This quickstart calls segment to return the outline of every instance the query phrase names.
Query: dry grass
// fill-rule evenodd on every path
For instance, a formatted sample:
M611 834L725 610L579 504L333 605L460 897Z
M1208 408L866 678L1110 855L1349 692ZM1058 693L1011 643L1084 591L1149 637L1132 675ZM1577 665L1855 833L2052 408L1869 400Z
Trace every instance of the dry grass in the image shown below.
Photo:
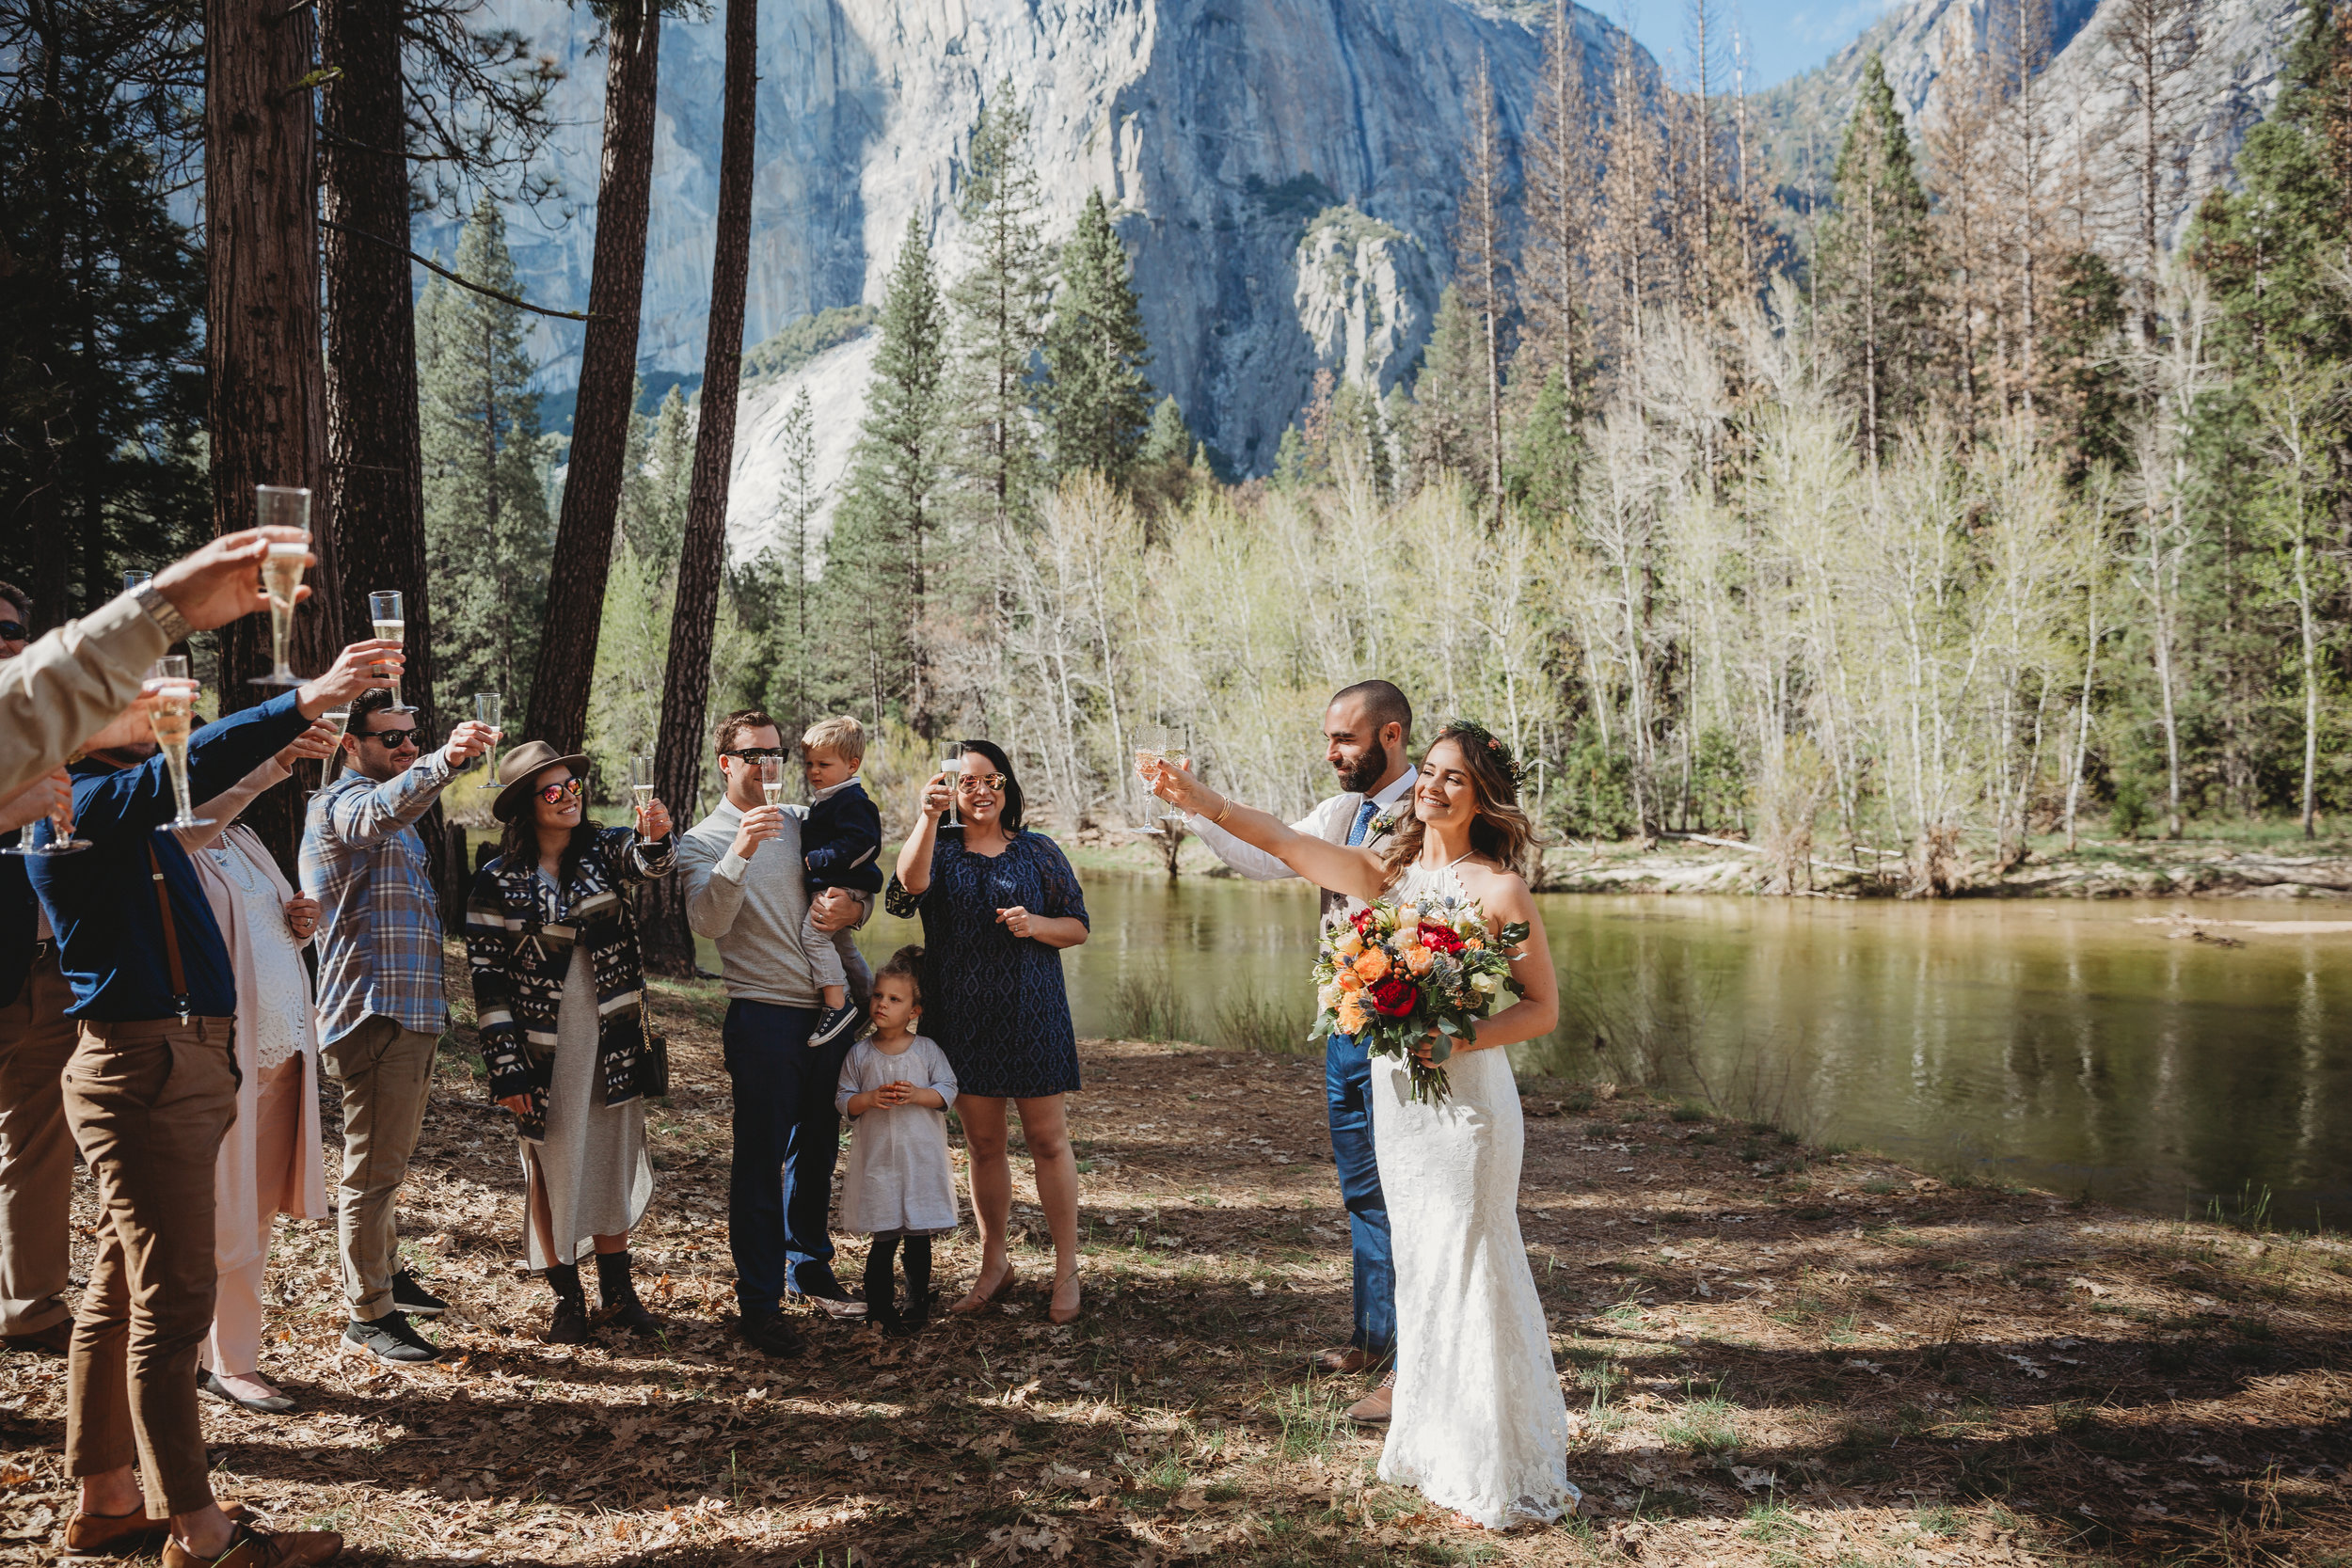
M1274 1564L1640 1561L1675 1564L2352 1563L2344 1468L2352 1450L2352 1250L2340 1243L2150 1220L2015 1191L1956 1190L1862 1155L1828 1155L1551 1082L1532 1082L1523 1225L1579 1432L1570 1464L1593 1515L1544 1532L1498 1537L1461 1526L1373 1479L1378 1443L1336 1418L1357 1387L1301 1375L1306 1352L1345 1336L1348 1254L1323 1133L1319 1063L1182 1046L1092 1041L1073 1115L1086 1186L1088 1315L1072 1329L1046 1326L1038 1291L1051 1257L1024 1236L1025 1286L1001 1314L940 1324L912 1343L815 1321L805 1360L777 1364L735 1344L724 1227L725 1101L713 987L663 987L678 1092L655 1119L660 1182L637 1248L676 1328L660 1348L544 1346L545 1290L515 1271L520 1185L503 1117L476 1104L464 1060L449 1055L404 1212L413 1256L457 1308L437 1329L453 1360L408 1373L342 1354L329 1227L286 1224L271 1277L278 1298L264 1370L304 1400L304 1414L273 1421L206 1404L219 1489L281 1523L342 1528L353 1563L784 1564L1146 1563L1190 1556ZM64 1398L61 1363L17 1354L0 1364L0 1561L53 1560ZM968 1233L944 1251L941 1285L954 1289L975 1261Z

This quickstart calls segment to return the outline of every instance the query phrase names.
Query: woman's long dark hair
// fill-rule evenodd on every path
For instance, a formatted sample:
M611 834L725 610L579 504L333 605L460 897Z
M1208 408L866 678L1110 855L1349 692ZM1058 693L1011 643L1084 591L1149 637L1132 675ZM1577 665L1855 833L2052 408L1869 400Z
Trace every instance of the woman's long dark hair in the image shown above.
M1007 752L993 743L986 740L968 739L960 742L961 749L982 755L1004 779L1004 805L999 816L1008 836L1020 832L1024 825L1024 796Z
M500 853L506 869L538 866L539 847L535 819L536 787L526 791L520 810L504 823ZM567 888L581 861L596 842L598 828L586 813L583 779L582 815L559 856L557 880L560 887Z
M1453 739L1465 759L1465 770L1471 781L1478 815L1470 828L1471 849L1524 879L1529 876L1533 850L1542 842L1534 823L1518 803L1518 788L1500 744L1481 729L1448 726L1440 731L1423 752L1423 762L1438 743ZM1421 856L1426 829L1409 795L1398 804L1402 815L1382 853L1383 870L1391 883Z

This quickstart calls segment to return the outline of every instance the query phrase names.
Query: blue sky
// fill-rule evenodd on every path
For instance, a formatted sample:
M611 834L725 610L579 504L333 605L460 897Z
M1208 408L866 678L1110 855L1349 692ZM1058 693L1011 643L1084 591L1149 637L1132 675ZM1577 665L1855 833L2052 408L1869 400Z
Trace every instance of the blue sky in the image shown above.
M1712 28L1721 29L1726 42L1717 53L1725 91L1730 88L1728 36L1735 30L1747 40L1751 89L1774 85L1817 64L1857 36L1893 5L1891 0L1712 0ZM1692 43L1688 4L1674 0L1581 0L1625 27L1679 79L1690 74Z

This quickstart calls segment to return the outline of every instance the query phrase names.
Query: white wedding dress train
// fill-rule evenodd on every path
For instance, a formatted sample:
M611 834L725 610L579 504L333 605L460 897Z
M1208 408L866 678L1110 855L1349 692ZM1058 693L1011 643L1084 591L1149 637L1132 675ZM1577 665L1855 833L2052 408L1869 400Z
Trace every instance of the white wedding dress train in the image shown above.
M1372 1084L1374 1143L1392 1231L1398 1339L1391 1420L1378 1472L1381 1480L1416 1487L1432 1501L1491 1529L1555 1520L1573 1510L1581 1494L1566 1478L1567 1416L1544 1315L1524 1248L1516 1208L1525 1143L1522 1112L1506 1053L1489 1048L1454 1056L1448 1062L1449 1098L1427 1105L1411 1101L1409 1069L1392 1057L1375 1057ZM1416 901L1465 898L1452 870L1410 867L1396 895Z

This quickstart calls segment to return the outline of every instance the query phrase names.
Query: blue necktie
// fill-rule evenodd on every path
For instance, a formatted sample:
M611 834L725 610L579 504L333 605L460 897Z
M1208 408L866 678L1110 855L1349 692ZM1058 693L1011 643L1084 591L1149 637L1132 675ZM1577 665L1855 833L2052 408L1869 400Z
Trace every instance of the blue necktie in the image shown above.
M1360 803L1348 833L1345 843L1350 847L1360 847L1364 842L1368 826L1377 812L1377 805L1368 795Z

